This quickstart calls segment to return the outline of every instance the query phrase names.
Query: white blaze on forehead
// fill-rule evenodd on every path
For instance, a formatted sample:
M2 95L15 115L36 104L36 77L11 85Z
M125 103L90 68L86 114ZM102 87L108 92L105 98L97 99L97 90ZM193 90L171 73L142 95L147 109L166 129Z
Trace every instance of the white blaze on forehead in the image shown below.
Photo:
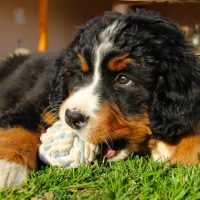
M91 83L85 86L84 86L74 93L68 98L65 100L61 106L59 115L61 120L65 123L65 113L66 109L71 109L71 110L75 109L80 111L87 116L91 117L95 117L95 113L99 108L99 95L97 91L98 86L101 80L101 75L100 70L101 64L103 59L106 54L107 53L113 49L112 37L116 32L118 29L117 25L117 21L114 21L113 23L102 32L99 34L100 43L95 45L93 49L94 63L94 71L93 78Z

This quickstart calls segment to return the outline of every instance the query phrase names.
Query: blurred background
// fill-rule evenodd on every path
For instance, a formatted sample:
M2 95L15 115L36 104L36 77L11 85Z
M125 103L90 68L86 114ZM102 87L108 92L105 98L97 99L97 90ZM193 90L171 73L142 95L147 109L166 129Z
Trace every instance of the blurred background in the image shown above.
M72 37L74 28L84 23L88 20L109 10L114 10L120 12L134 11L137 8L145 8L149 10L153 10L159 12L163 15L169 17L178 23L181 27L191 45L195 46L200 53L200 0L131 0L53 0L8 0L10 1L0 0L0 56L3 56L17 48L26 48L33 52L49 50L57 50L65 47Z

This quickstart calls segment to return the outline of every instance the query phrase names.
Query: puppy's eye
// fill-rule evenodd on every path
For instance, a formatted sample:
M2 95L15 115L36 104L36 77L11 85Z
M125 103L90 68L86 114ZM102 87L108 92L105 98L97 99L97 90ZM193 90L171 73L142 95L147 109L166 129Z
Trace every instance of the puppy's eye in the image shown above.
M125 87L133 84L133 81L130 79L125 75L120 75L116 77L115 82L115 86L121 87Z

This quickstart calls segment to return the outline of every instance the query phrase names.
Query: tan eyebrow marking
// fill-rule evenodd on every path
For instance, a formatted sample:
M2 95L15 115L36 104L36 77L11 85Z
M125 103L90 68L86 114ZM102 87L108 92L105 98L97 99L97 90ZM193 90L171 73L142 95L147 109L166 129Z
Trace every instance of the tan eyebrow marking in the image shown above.
M133 59L129 58L127 58L128 56L128 54L126 54L124 55L112 58L108 63L108 69L112 71L118 72L121 71L127 67L127 65L133 63Z
M82 55L78 53L77 55L79 59L81 66L82 71L85 73L87 73L89 71L89 67L85 59Z

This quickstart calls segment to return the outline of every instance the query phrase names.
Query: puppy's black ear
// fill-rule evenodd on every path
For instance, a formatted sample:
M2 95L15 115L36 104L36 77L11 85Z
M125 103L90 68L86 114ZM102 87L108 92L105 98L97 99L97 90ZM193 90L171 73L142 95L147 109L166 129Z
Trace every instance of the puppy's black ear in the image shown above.
M154 93L153 98L150 116L152 124L153 136L155 138L167 140L174 140L178 136L183 134L190 130L200 119L200 63L198 58L192 51L185 41L184 37L177 38L176 39L174 35L174 40L171 45L165 47L161 50L160 56L162 57L162 61L160 61L160 66L157 66L156 73L158 78L158 82Z
M55 113L57 114L59 107L63 100L64 99L68 96L68 86L65 82L67 74L67 68L64 66L66 65L65 62L64 57L65 59L64 50L55 61L55 66L57 69L56 74L53 81L51 83L50 88L51 86L51 91L49 97L49 102L51 110L56 112Z

